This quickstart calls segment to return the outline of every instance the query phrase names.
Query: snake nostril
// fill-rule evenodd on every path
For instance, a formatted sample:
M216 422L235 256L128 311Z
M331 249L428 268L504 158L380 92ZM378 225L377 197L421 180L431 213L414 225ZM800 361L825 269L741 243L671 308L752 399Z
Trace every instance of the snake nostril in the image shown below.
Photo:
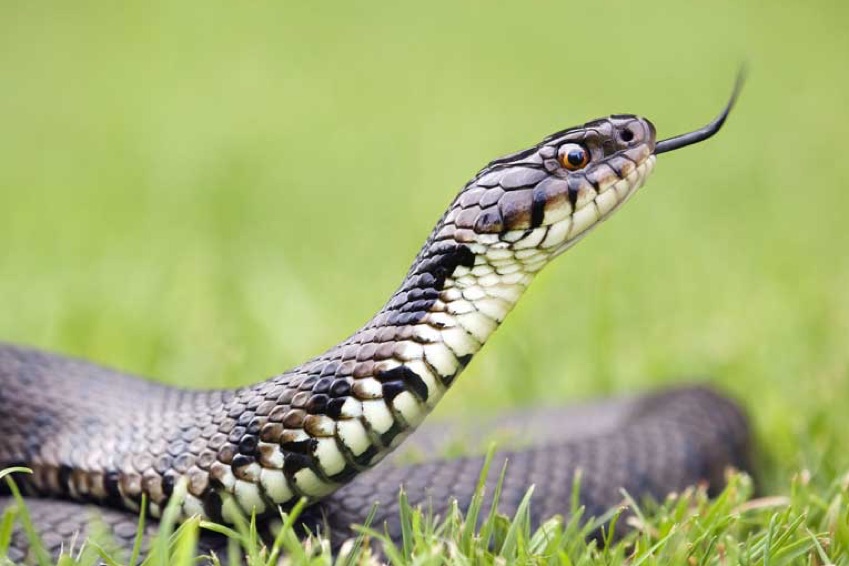
M621 139L626 143L630 142L635 138L634 134L632 130L628 128L624 128L620 134Z

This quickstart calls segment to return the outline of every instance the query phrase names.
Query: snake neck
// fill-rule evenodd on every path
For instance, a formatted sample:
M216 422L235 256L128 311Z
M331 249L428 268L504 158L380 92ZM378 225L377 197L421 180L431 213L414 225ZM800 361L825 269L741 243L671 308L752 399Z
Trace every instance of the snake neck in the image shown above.
M492 247L477 243L465 244L443 243L438 239L441 232L438 227L416 259L400 288L371 320L353 336L318 359L321 366L326 358L345 357L356 360L351 367L354 396L364 401L378 401L376 413L384 413L382 418L366 409L362 415L372 430L381 431L388 425L390 415L394 423L393 432L404 432L417 426L501 323L549 257L546 253L527 243L515 247L508 244Z
M247 444L243 439L222 449L209 471L212 480L230 493L244 512L259 511L304 497L314 501L324 497L387 455L421 422L502 321L548 258L526 238L517 246L487 246L479 243L461 244L444 240L439 225L416 259L399 289L370 321L344 342L289 372L240 392L230 405L255 408L256 418L247 423L246 431L257 436ZM225 502L222 515L226 521L230 512ZM198 511L197 505L185 511Z
M405 424L415 426L421 421L420 415L433 407L458 375L505 318L545 261L542 254L534 250L535 262L525 262L531 255L506 247L491 249L479 244L434 244L430 241L419 255L400 288L377 315L362 329L344 344L341 348L359 347L358 355L367 360L360 369L382 384L382 398L390 405L399 394L410 393L423 410L407 415L399 408L395 411Z

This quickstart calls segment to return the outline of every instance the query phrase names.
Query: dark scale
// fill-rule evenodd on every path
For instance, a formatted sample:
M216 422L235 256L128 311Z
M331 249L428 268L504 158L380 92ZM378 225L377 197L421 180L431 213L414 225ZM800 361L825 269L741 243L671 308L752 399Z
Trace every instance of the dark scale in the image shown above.
M162 479L162 490L166 498L169 498L173 493L175 485L175 476L171 474L165 474Z
M292 452L285 455L283 470L288 477L291 478L299 471L305 468L310 468L312 463L311 457L306 454L300 453ZM307 453L311 453L311 451L307 451Z
M545 206L548 199L544 189L535 188L532 193L531 227L534 228L541 226L544 218Z
M420 401L425 402L428 397L428 391L425 383L420 376L413 371L406 365L402 365L377 374L376 377L379 381L383 382L384 398L391 400L402 391L407 390L417 397ZM387 395L387 386L389 392Z
M396 326L409 326L414 325L418 323L423 319L426 312L422 311L416 312L402 312L398 318L395 323Z
M311 414L322 414L325 412L329 399L328 395L322 394L313 394L305 406L306 411Z
M248 423L246 429L246 433L250 435L257 435L265 423L265 419L258 417L252 417Z
M255 461L255 458L251 455L240 453L234 455L231 462L231 467L235 470L242 468L251 464Z
M344 397L349 395L351 390L351 384L349 378L340 378L333 381L329 391L330 395L334 397Z
M309 439L293 441L285 441L280 443L280 447L284 451L285 459L289 458L290 454L297 455L304 455L311 454L313 451L315 446L316 440L310 437Z
M568 191L567 195L570 203L573 208L576 206L578 196L581 185L581 183L579 179L575 177L571 177L567 180L568 186Z
M408 300L412 302L419 301L423 299L426 299L425 295L425 291L422 289L416 288L409 291L408 296Z
M446 249L441 251L439 258L435 265L431 265L431 269L433 281L431 287L437 290L441 290L444 288L445 280L452 275L458 266L464 266L470 268L474 266L475 258L474 254L465 246L450 246ZM430 276L430 273L425 274Z
M235 426L231 431L228 437L229 442L235 444L239 443L244 436L246 432L245 427L241 426Z
M341 410L344 405L346 398L332 398L328 403L326 410L326 415L334 420L338 420L341 416Z
M254 455L257 447L258 442L258 438L256 436L249 434L245 434L240 440L238 445L238 449L241 454L246 455Z
M213 521L223 523L222 508L222 498L220 494L223 491L223 487L219 481L212 479L210 488L206 490L201 498L202 503L205 514Z
M311 391L315 394L324 394L328 393L333 382L333 377L324 377L316 381Z
M407 391L405 384L401 381L390 381L382 383L382 388L383 398L388 402L390 402L401 393Z

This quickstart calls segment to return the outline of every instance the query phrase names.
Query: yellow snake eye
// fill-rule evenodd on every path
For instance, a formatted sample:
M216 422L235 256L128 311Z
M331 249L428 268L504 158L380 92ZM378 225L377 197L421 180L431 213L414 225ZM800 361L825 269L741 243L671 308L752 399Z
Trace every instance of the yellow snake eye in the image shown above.
M590 155L588 150L584 147L575 143L567 143L560 147L558 151L558 159L561 165L567 170L574 171L584 167L590 162Z

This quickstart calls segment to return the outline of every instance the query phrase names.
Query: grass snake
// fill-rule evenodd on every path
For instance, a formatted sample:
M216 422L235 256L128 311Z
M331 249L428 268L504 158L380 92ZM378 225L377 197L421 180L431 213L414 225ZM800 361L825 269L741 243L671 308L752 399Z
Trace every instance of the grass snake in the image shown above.
M409 437L508 314L541 269L618 209L641 187L654 168L657 155L709 138L720 129L738 93L740 81L725 109L713 122L698 130L658 142L650 121L631 114L612 115L554 133L531 147L492 161L464 186L434 228L397 291L374 317L343 342L297 367L256 384L234 389L200 391L169 387L82 361L9 344L0 346L0 467L27 466L34 473L15 477L28 499L28 508L48 550L55 554L76 534L88 529L79 503L96 504L101 519L117 540L131 545L144 493L149 516L159 517L181 480L187 485L179 513L231 524L235 516L255 513L261 523L304 497L310 502L301 525L328 535L336 547L352 534L351 526L365 521L375 502L380 502L374 522L400 537L397 501L399 486L404 486L410 501L444 513L452 499L468 505L484 460L478 455L406 465L386 456ZM487 483L494 482L502 460L509 459L499 509L512 513L530 484L537 486L531 506L533 522L568 512L576 470L583 470L581 501L594 516L619 503L622 488L637 497L658 497L701 481L720 488L726 466L749 469L750 437L746 418L734 403L704 386L683 388L560 411L544 411L507 420L518 436L517 446L498 452ZM423 432L407 441L427 454L440 453L436 445L448 434ZM18 530L13 538L11 559L27 558L27 538ZM0 511L14 503L9 497L0 497ZM498 423L487 423L478 430L492 430ZM211 536L208 547L221 543Z

